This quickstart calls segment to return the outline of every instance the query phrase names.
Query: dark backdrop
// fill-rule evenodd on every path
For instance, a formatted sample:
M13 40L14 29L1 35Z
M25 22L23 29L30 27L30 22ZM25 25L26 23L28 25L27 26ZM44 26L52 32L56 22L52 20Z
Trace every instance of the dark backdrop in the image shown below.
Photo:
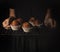
M0 22L1 20L0 25L1 23L4 19L9 17L8 13L9 15L9 8L14 8L16 13L16 17L21 17L25 19L26 17L27 19L31 16L34 16L41 19L42 20L43 20L46 13L46 9L49 8L53 9L52 10L53 17L58 21L58 20L60 16L59 12L60 14L60 2L57 0L48 0L50 1L46 0L0 0Z

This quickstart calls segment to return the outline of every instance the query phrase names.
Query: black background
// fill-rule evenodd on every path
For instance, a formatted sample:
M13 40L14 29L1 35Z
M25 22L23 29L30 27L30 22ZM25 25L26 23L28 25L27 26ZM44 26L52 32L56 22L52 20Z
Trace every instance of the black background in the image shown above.
M58 21L58 20L60 16L60 2L57 0L0 0L0 21L2 22L4 19L9 17L9 8L14 8L15 9L16 17L21 17L25 19L31 17L29 16L34 16L41 19L42 20L43 20L46 13L47 8L51 8L52 10L53 17ZM1 23L0 22L0 24L1 24Z

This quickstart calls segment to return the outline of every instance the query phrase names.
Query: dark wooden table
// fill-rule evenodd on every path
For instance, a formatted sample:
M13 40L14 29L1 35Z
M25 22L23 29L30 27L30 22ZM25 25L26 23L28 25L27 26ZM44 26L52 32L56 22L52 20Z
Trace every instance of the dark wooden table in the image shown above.
M58 42L60 41L58 40L59 38L58 34L53 32L53 33L49 31L50 32L45 33L45 32L38 34L11 34L13 35L9 34L5 34L7 35L1 34L0 37L0 52L52 52L57 51L58 52L59 48L58 46L59 46Z

